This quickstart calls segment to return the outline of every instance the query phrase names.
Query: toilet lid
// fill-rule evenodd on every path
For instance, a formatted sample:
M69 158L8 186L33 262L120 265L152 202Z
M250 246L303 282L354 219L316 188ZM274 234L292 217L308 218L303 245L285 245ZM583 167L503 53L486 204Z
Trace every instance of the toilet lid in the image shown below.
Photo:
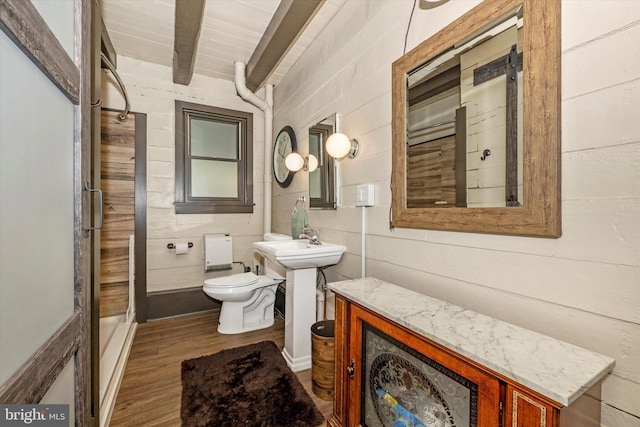
M249 272L247 273L235 274L233 275L216 278L209 279L204 282L205 287L237 287L251 285L257 282L260 279L253 273Z

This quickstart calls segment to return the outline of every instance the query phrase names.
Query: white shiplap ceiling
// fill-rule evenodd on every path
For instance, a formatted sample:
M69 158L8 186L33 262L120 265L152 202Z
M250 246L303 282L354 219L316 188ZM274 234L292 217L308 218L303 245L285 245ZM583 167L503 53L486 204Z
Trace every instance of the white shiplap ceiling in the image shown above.
M240 61L247 63L261 38L281 0L207 0L197 51L194 73L227 80L234 80L234 61ZM104 22L117 54L171 67L173 61L175 0L102 0L102 12ZM314 17L270 77L267 82L276 85L331 19L336 15L346 0L326 0Z

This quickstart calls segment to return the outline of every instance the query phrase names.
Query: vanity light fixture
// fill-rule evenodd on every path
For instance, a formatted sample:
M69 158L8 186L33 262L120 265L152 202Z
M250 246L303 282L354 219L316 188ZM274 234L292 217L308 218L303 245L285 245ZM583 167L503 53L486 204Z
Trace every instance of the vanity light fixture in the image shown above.
M432 9L442 5L445 3L449 1L450 0L420 0L419 5L420 9Z
M288 155L285 160L285 164L288 169L293 172L296 172L302 169L305 171L312 172L317 169L318 165L318 160L315 156L310 154L308 157L302 157L299 153L293 152Z
M359 142L355 139L349 139L349 137L342 133L336 132L329 137L326 142L326 149L329 154L336 159L340 159L348 155L348 157L352 159L356 157L359 151Z

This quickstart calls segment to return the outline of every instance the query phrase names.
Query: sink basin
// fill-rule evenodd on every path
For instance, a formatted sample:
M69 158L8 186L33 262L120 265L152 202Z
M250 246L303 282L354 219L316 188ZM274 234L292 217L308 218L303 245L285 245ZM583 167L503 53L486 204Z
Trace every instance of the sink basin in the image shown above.
M345 246L324 242L319 245L311 245L307 239L297 239L294 240L254 242L253 246L255 250L265 257L280 264L285 267L291 269L295 269L314 268L337 264L340 260L342 255L346 250Z

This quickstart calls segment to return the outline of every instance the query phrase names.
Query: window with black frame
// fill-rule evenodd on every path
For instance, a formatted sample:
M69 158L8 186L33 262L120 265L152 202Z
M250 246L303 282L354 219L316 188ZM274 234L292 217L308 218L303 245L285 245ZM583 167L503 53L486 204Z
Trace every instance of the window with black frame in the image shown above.
M253 118L251 113L180 101L176 101L176 144L175 148L176 168L176 198L175 205L176 213L183 214L212 213L253 213L253 172L252 168Z

